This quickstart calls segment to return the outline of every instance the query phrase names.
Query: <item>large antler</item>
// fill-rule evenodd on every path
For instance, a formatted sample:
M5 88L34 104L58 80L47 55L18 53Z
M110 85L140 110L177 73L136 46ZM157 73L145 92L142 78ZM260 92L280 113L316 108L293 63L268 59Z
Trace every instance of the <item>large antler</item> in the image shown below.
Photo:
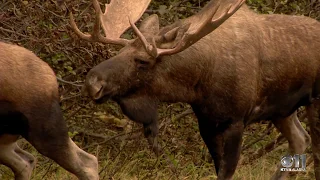
M153 39L154 42L148 43L146 39L143 35L134 24L135 23L131 22L130 23L133 29L139 38L140 38L149 54L155 57L162 55L169 55L177 53L182 51L190 46L211 32L218 27L239 9L246 0L231 0L231 3L226 0L211 0L201 11L194 15L182 21L169 26L164 28L166 32L163 36L165 40L171 39L175 36L175 46L170 49L164 49L156 47L156 39L162 39L158 37Z
M119 37L131 26L128 20L128 15L132 21L136 22L142 15L148 6L151 0L139 0L139 2L132 0L113 0L108 4L106 4L104 13L102 13L98 0L93 0L93 4L96 14L95 25L94 23L93 31L91 35L85 34L80 31L76 24L72 13L70 11L70 16L71 26L74 32L81 38L88 41L93 42L99 42L109 44L115 44L126 45L131 41ZM100 23L105 35L105 37L100 34Z

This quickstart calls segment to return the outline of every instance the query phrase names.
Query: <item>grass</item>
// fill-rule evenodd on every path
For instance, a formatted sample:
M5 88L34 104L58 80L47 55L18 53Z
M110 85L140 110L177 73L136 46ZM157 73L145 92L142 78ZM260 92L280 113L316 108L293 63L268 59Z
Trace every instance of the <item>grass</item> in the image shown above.
M167 155L171 160L173 167L166 160L163 154L158 157L149 149L147 142L139 132L128 136L127 132L141 128L141 126L137 124L119 117L124 122L120 127L118 121L110 120L106 121L111 115L103 111L99 113L93 114L91 118L84 118L89 116L77 116L67 121L69 125L71 133L70 134L76 143L82 148L98 157L99 163L100 178L103 180L110 179L122 180L153 179L157 180L186 179L192 179L209 180L217 178L214 167L205 145L202 140L197 127L197 122L193 115L186 116L178 121L174 120L176 115L184 111L184 107L178 104L168 106L164 105L159 109L166 109L160 115L160 124L166 121L166 123L160 130L159 138L161 144ZM241 157L234 175L234 180L259 180L270 179L277 168L281 157L287 152L287 143L279 146L271 152L254 161L247 165L242 165L243 159L251 155L269 142L277 137L278 133L275 129L259 141L241 153ZM37 165L33 172L32 180L72 180L76 178L51 160L37 153L35 149L22 139L19 143L23 149L25 149L35 155L38 161ZM243 140L243 144L249 143L255 139L260 137L267 128L267 124L262 123L252 125L247 128ZM307 172L296 172L288 178L293 180L314 179L313 169L312 164L307 167ZM4 166L0 166L0 179L7 180L14 179L12 172ZM85 132L73 130L76 126L87 127ZM100 137L96 137L97 134L106 138L115 137L107 141ZM79 114L89 114L91 113L79 111ZM116 136L122 132L123 136ZM307 157L312 156L308 152ZM118 108L113 108L116 112Z
M99 160L100 170L103 170L99 177L102 179L132 180L145 179L190 179L196 179L207 180L216 179L216 175L212 164L207 162L203 162L199 165L194 164L191 160L184 163L178 163L175 168L176 172L173 171L164 160L158 159L147 149L139 152L134 152L128 156L125 152L120 153L118 157L111 157L107 151L105 155L107 158ZM238 167L234 175L234 180L269 180L277 167L280 158L276 159L275 156L282 156L276 151L275 151L249 165L239 166ZM76 178L56 164L49 160L49 162L45 157L45 160L39 164L39 162L33 173L32 180L72 180ZM294 175L287 179L295 180L314 179L313 171L312 167L307 167L307 172L297 172L295 177ZM6 180L14 179L12 174L6 167L1 166L0 174L1 179ZM174 160L181 161L185 158L183 155ZM33 151L32 153L36 154L37 158L42 159L42 156Z

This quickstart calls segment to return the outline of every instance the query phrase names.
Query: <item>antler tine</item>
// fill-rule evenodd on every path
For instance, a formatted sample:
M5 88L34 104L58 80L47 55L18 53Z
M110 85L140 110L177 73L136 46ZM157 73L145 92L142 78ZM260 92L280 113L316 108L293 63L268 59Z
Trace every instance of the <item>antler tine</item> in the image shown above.
M96 13L96 17L93 29L92 34L85 34L81 32L77 26L73 15L71 11L70 14L70 21L71 27L73 30L80 38L90 42L100 42L106 44L110 44L123 45L123 46L127 45L130 41L131 40L124 39L117 37L108 37L107 34L108 32L103 29L105 34L105 37L103 37L100 33L100 26L102 21L103 27L104 27L103 17L101 17L107 13L103 14L102 12L98 1L97 0L93 0L93 5Z
M207 4L199 13L186 19L182 25L178 29L178 34L183 34L181 38L179 38L177 43L175 47L170 49L162 49L156 47L155 39L153 39L152 45L154 50L146 52L154 52L149 54L155 57L162 55L169 55L177 53L182 51L190 46L211 32L218 27L238 10L243 4L246 0L239 0L234 4L230 4L223 12L218 18L213 19L221 5L221 2L217 4L217 0L216 1L212 1ZM172 27L176 28L175 26Z
M229 5L229 9L228 7L223 14L218 18L214 20L211 21L211 24L215 24L218 25L218 24L220 25L221 24L237 11L245 1L246 0L241 0L238 2L238 6L234 6L234 8L232 9L233 6L231 5Z
M81 32L77 26L75 22L73 14L70 12L71 27L78 36L83 39L92 42L96 42L106 43L110 43L109 41L101 36L99 30L100 26L100 22L98 13L97 13L93 29L93 33L88 35Z
M141 32L131 20L128 16L129 22L132 28L135 33L139 38L143 44L143 45L147 52L153 56L156 56L156 52L152 50L154 50L154 49L152 45L148 43L148 42L145 37Z
M77 26L75 21L74 18L74 17L71 11L70 11L69 15L70 17L70 21L71 27L76 34L82 39L86 40L87 41L92 41L92 36L90 35L85 34L81 32Z

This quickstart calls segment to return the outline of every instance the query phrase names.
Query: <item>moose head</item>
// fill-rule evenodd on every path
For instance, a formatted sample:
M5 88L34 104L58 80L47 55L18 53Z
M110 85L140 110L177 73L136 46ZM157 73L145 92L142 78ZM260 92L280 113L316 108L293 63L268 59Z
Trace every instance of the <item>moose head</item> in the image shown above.
M71 24L73 29L79 37L85 40L99 42L107 44L115 44L124 46L117 55L91 69L86 78L85 89L92 98L98 102L111 98L125 95L140 88L145 88L145 84L154 76L153 71L157 63L161 61L161 57L175 54L184 50L218 27L239 9L245 0L228 0L230 1L217 0L209 2L198 14L160 29L158 16L154 14L145 19L141 24L139 29L135 26L134 22L138 20L150 3L150 0L143 0L138 3L129 0L121 1L113 1L106 5L105 13L102 13L98 0L93 0L93 5L96 12L96 21L94 26L92 35L83 34L77 27L72 14L71 15ZM119 37L131 26L138 38L131 40L123 39ZM105 37L98 32L101 24Z

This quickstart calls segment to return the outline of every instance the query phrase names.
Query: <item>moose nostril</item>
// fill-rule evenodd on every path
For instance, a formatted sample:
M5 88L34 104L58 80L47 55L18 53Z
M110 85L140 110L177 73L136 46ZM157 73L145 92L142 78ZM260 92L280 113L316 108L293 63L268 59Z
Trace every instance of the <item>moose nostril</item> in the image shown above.
M102 85L98 91L97 91L93 97L95 100L99 99L101 96L103 90L103 86Z
M30 159L29 162L29 164L32 164L36 161L34 159Z

